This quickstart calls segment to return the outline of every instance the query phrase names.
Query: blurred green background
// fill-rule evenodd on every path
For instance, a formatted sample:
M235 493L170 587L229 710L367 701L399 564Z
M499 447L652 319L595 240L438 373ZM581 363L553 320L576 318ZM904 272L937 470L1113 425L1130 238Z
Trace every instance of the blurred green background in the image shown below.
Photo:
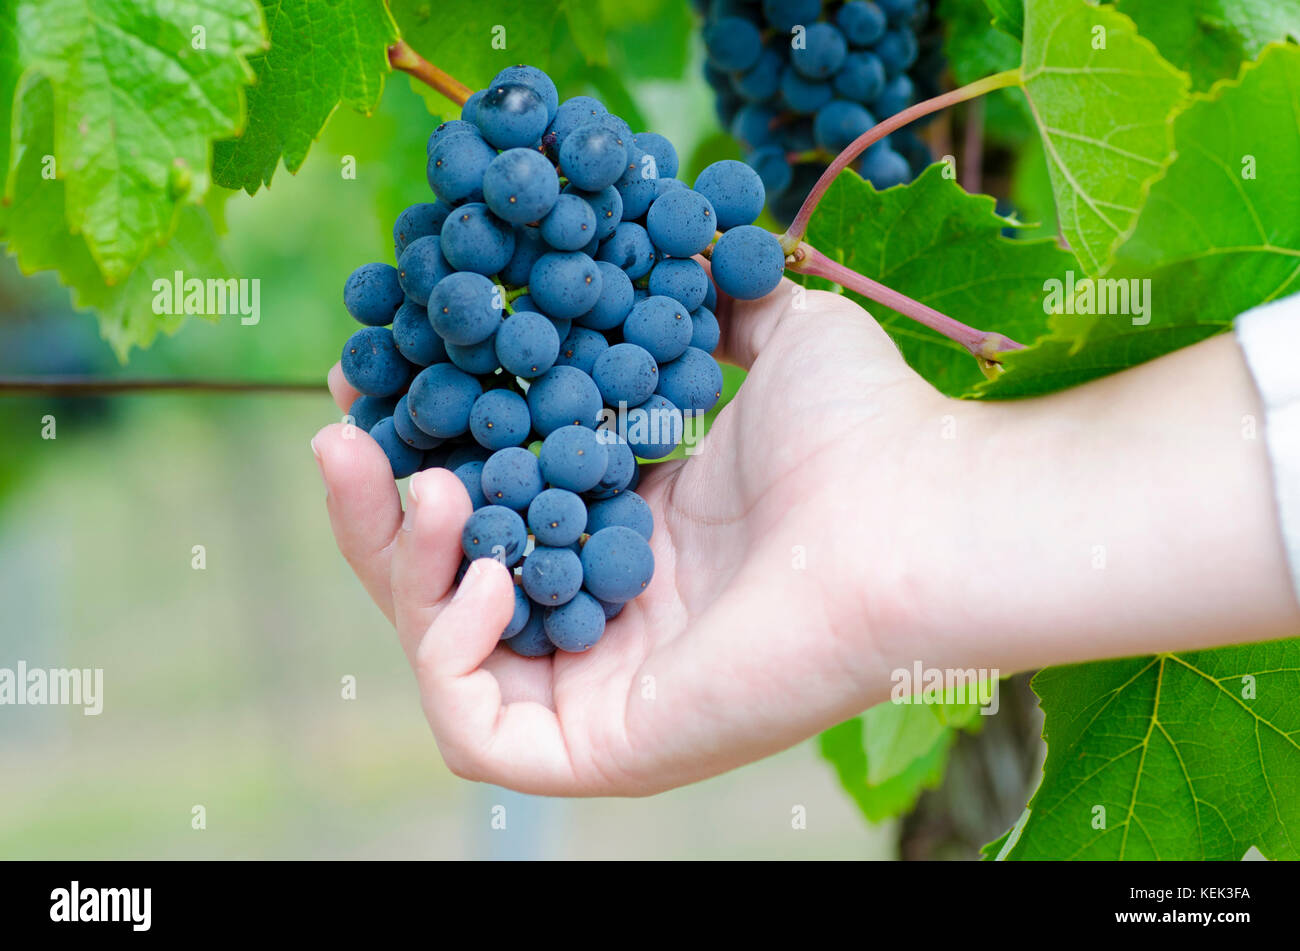
M104 668L105 710L97 719L69 707L0 707L0 858L461 858L892 857L897 830L867 826L811 744L708 782L644 800L543 800L460 781L443 767L419 707L412 677L391 631L333 547L308 438L337 413L323 389L319 395L136 395L94 400L0 397L0 666ZM120 367L87 314L72 314L66 292L48 274L24 279L7 257L0 261L0 372L321 380L354 326L340 303L343 279L360 262L391 259L391 222L404 205L426 199L424 142L436 121L403 77L393 77L376 116L336 113L298 176L279 171L269 192L227 195L225 246L233 276L261 279L261 324L193 321ZM683 82L643 82L634 92L648 125L672 137L686 161L683 179L731 148L718 137L707 90L692 67ZM507 830L490 827L496 804L507 806ZM57 439L40 438L45 414L57 419ZM206 807L207 829L191 829L191 809ZM344 156L356 156L356 180L341 177ZM343 700L341 681L357 678L357 699ZM807 810L807 829L791 828L796 805ZM206 569L191 567L196 544L206 547Z

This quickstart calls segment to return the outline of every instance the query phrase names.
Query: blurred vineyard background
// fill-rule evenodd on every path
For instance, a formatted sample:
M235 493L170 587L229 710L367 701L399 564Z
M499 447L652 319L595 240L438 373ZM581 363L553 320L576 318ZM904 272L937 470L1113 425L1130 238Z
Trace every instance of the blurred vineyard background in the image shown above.
M811 743L724 777L646 800L538 800L460 781L443 767L419 708L412 678L391 632L333 547L308 438L336 412L323 390L319 395L138 395L86 400L0 396L0 666L104 668L105 712L95 719L69 707L0 707L0 858L687 857L893 857L895 827L866 825ZM336 357L352 323L341 305L342 280L356 264L391 255L391 222L404 205L425 199L424 142L436 121L404 77L392 78L375 117L338 110L298 176L279 170L269 192L224 194L219 202L229 233L223 244L233 275L261 279L261 325L195 320L120 365L88 314L72 312L67 291L49 274L23 278L9 257L0 260L0 375L78 374L318 381ZM646 125L666 133L688 157L683 178L735 148L719 135L696 53L677 81L651 80L634 89ZM491 808L507 805L508 829L490 829ZM341 678L357 677L357 700L341 700ZM191 808L207 808L207 830L191 830ZM57 419L57 439L40 438L45 414ZM206 546L206 570L190 567L194 545ZM358 160L355 181L340 176L344 155ZM796 805L807 809L807 830L791 828Z

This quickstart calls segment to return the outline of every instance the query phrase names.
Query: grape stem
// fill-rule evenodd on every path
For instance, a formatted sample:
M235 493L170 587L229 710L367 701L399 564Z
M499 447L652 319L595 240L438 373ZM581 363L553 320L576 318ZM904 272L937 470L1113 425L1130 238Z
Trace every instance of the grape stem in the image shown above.
M1000 333L982 331L968 326L903 294L858 273L832 260L812 246L802 242L787 259L787 271L825 278L909 317L959 344L976 357L987 376L994 376L999 371L1000 357L1005 352L1023 349L1022 345Z
M1021 71L1017 68L992 75L978 81L916 104L881 122L857 138L830 163L804 201L794 220L781 239L782 247L787 255L792 254L800 245L807 230L811 216L833 180L872 145L902 127L921 117L996 90L1021 84Z
M206 379L132 378L100 378L84 376L0 376L0 396L22 396L35 395L58 396L86 396L140 392L184 391L215 393L302 393L318 394L326 391L325 385L317 382L266 382Z
M388 47L387 54L390 65L394 68L405 72L425 83L447 98L459 105L463 106L473 91L450 75L426 60L402 39Z

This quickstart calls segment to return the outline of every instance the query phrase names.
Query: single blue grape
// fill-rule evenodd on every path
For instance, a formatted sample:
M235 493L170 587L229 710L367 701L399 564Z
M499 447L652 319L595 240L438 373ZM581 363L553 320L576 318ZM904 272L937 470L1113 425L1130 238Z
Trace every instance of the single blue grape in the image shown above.
M614 184L623 173L627 160L627 143L631 140L622 138L598 118L583 123L566 136L559 150L560 168L570 183L583 190L596 192Z
M884 34L887 24L886 14L877 4L868 0L848 0L836 14L836 23L849 43L854 47L865 48L874 45Z
M438 282L454 271L445 259L441 250L441 238L436 234L415 239L407 247L398 260L398 275L401 286L407 297L423 305L427 305L430 294Z
M915 36L910 29L889 29L875 46L874 51L881 61L887 73L891 78L903 74L915 63L918 53L918 45Z
M814 121L814 133L818 146L830 152L838 153L875 125L874 117L859 103L846 100L834 100L818 111Z
M520 64L507 67L499 72L490 83L489 88L507 84L521 84L533 90L543 102L547 111L547 123L553 121L557 114L559 102L557 89L554 83L546 73L537 67Z
M917 0L875 0L886 15L891 25L909 22L916 14Z
M466 346L481 342L494 334L501 323L502 308L499 289L486 276L473 272L457 272L446 277L436 285L430 297L428 311L432 326L447 343Z
M630 486L637 473L637 465L634 453L626 441L611 430L603 430L598 432L607 453L607 463L605 472L596 486L584 494L589 499L603 499L615 497Z
M480 90L471 94L465 103L462 107L461 116L461 120L468 123L474 123L478 105L486 94L486 90ZM474 126L477 133L477 125Z
M661 363L676 359L689 345L692 334L691 320L688 311L677 301L669 297L653 295L636 304L625 321L623 331L625 341L642 347L650 353L655 360Z
M778 146L767 146L750 153L747 159L748 164L754 169L761 179L766 194L775 195L785 191L790 185L793 174L784 150Z
M598 357L610 347L606 337L599 331L579 325L572 327L561 343L555 365L573 367L590 375Z
M689 311L693 311L704 302L709 282L703 267L692 258L671 258L657 263L649 276L648 289L652 295L666 296L675 299Z
M528 622L532 609L532 603L523 590L518 584L512 587L514 598L514 611L502 633L501 640L508 640L523 631Z
M584 191L573 185L566 185L563 194L575 194L590 204L596 216L596 237L602 241L611 236L622 220L623 214L622 197L616 188L612 185L595 192Z
M599 100L586 96L575 96L560 104L547 132L555 136L556 148L560 147L568 134L585 122L608 114L608 110Z
M429 185L441 200L453 205L468 201L482 201L482 177L497 154L493 148L476 135L461 133L453 135L438 143L428 160L427 174Z
M659 394L654 394L640 405L629 410L620 425L620 433L636 456L649 460L660 459L670 454L681 443L684 432L684 420L681 410L665 397Z
M427 141L426 154L431 156L438 143L456 134L468 133L481 139L481 135L476 125L471 122L460 119L455 119L440 123L430 135Z
M783 33L788 34L797 25L810 25L818 20L821 12L821 0L763 0L763 14L770 25Z
M748 300L764 297L779 285L785 267L785 255L776 236L756 226L744 225L725 232L716 244L711 259L713 279L721 291L737 299Z
M561 194L550 211L541 222L540 233L546 243L556 250L567 251L578 251L587 246L597 234L596 214L587 201L575 194Z
M556 366L532 382L528 390L527 401L535 430L543 439L561 426L576 425L594 429L598 423L603 407L599 391L589 375L574 367Z
M492 389L485 392L475 400L470 412L469 429L475 440L486 449L493 451L525 444L531 430L531 420L526 401L519 394L507 389Z
M823 21L807 25L803 46L792 46L790 57L791 63L795 70L808 79L816 81L830 79L842 65L848 53L846 38L834 25Z
M550 316L572 319L590 310L600 296L602 285L602 276L594 261L583 252L551 252L540 257L534 265L529 278L529 291L535 302Z
M544 480L552 486L576 493L586 492L596 487L604 476L608 463L607 448L596 431L582 426L563 426L554 430L543 440L539 456L539 466Z
M627 342L614 345L596 359L592 372L592 376L606 405L614 407L624 404L628 407L634 407L642 403L654 393L659 383L659 367L654 357L641 346Z
M458 206L444 224L440 237L440 246L447 263L459 272L471 271L483 275L496 275L510 261L515 249L514 228L491 212L487 205L479 201Z
M862 177L870 181L879 191L906 183L912 179L911 167L904 158L888 146L869 149L857 166Z
M781 56L774 49L765 48L753 66L742 72L731 75L731 86L740 97L749 102L765 102L774 98L778 94L782 64Z
M578 541L585 529L587 521L587 506L579 496L568 490L559 488L548 488L537 495L528 506L527 525L539 545L558 548L568 546Z
M393 321L392 330L395 345L404 358L416 366L423 367L446 360L446 351L443 341L432 327L427 307L408 298L399 309Z
M647 540L631 528L615 525L592 534L583 547L580 559L584 588L601 601L628 601L642 593L648 586L654 574L654 558Z
M452 209L450 205L442 201L415 203L406 208L398 217L394 225L393 234L395 253L399 258L401 254L411 242L419 238L438 234L444 221Z
M764 104L750 103L739 109L729 125L732 136L754 149L775 142L777 138L777 124L780 117L775 110Z
M482 488L485 496L491 504L503 505L516 510L524 510L532 500L544 487L537 457L526 449L518 447L508 447L493 453L484 465Z
M715 351L720 340L720 325L712 310L707 306L702 306L691 312L692 332L690 346L711 354Z
M657 391L680 409L705 413L716 405L722 394L723 380L722 372L716 361L705 350L689 347L675 360L660 366Z
M545 102L534 90L518 82L509 82L492 85L479 102L474 114L474 120L486 142L497 149L528 148L540 139L550 120Z
M901 112L911 104L914 96L914 86L907 74L900 74L887 83L882 92L872 104L873 109L877 115L889 117Z
M649 273L655 261L655 249L645 228L631 222L622 222L617 227L612 236L601 244L598 259L612 264L622 269L630 279L635 281Z
M390 265L379 263L361 265L351 273L345 283L344 294L345 307L353 318L366 326L383 326L391 323L404 298L397 270Z
M526 312L520 312L506 319L496 334L496 356L501 366L507 373L528 379L541 375L553 366L560 350L560 339L555 327L548 318L541 314Z
M474 344L466 345L447 343L446 347L449 361L460 370L475 376L482 376L494 373L499 364L495 346L495 335Z
M472 460L461 463L452 469L453 473L461 482L468 494L472 507L476 511L488 506L489 504L482 490L482 473L485 463L479 460ZM450 469L452 461L449 456L447 465Z
M515 148L500 153L489 166L484 175L483 184L484 201L496 216L512 224L521 225L541 220L555 204L559 194L559 181L554 167L545 156L531 149Z
M703 37L708 58L717 68L729 72L739 72L750 68L758 59L762 49L760 32L753 23L740 17L726 16L705 26Z
M454 471L466 463L471 462L484 463L493 453L472 441L466 442L462 441L457 444L447 443L452 446L447 456L445 467ZM481 480L475 482L481 493Z
M657 167L656 177L670 178L676 176L679 164L679 160L675 149L670 140L660 134L652 132L636 133L633 138L633 144L641 150L654 156Z
M654 526L654 518L648 503L636 492L626 491L610 499L591 502L586 513L586 530L592 534L610 526L619 525L632 529L648 540L652 537Z
M369 326L359 330L348 339L342 350L341 365L345 380L361 393L378 397L394 396L404 389L411 378L412 366L398 351L391 331L387 327Z
M489 505L473 512L462 529L461 544L465 556L471 560L486 558L496 560L508 567L515 565L523 557L528 540L528 531L521 516L511 509L500 505Z
M573 598L582 587L584 578L583 565L578 555L568 548L536 546L525 560L521 573L521 579L524 590L535 604L552 607L564 604Z
M545 608L532 604L528 620L519 632L505 641L508 649L521 656L531 658L542 657L555 653L556 648L545 633L543 624Z
M430 435L445 439L460 436L468 431L470 413L474 403L482 393L482 386L476 378L449 364L444 363L431 366L421 371L411 383L408 395L410 414L418 427Z
M701 193L688 189L673 189L655 199L646 216L646 230L653 244L666 254L678 257L688 257L701 252L710 244L719 226L717 215L710 201Z
M393 418L388 417L378 421L370 432L371 437L380 445L388 459L394 477L398 479L406 478L418 470L423 457L423 452L412 447L402 441L395 430Z
M845 64L836 75L833 83L836 93L843 98L861 103L871 103L884 91L886 80L885 69L879 58L873 52L852 52L846 59Z
M717 228L724 231L739 224L751 224L761 212L765 201L765 193L763 183L758 173L743 162L729 159L715 162L705 168L695 180L694 190L706 198L715 212Z
M782 100L791 111L803 115L811 115L833 98L833 88L830 82L808 80L792 68L787 67L782 73L780 83ZM748 143L754 147L772 143L775 138L775 133L768 135L764 141Z
M410 414L409 409L408 397L404 394L396 405L392 418L396 435L407 445L422 452L435 448L441 444L443 440L425 433L416 426Z
M352 402L347 414L351 419L352 425L368 433L381 419L392 416L396 408L397 398L393 396L381 397L362 395Z
M602 331L612 330L622 324L634 302L634 288L630 277L620 268L606 261L597 261L596 266L601 275L601 290L595 302L588 311L575 317L574 322L580 326Z
M606 620L603 607L596 599L579 590L566 604L545 611L543 626L546 636L559 650L571 653L580 653L591 649L603 636Z
M533 266L540 257L552 250L543 238L539 228L525 225L514 227L515 249L508 263L499 271L497 276L507 287L522 287L527 285Z

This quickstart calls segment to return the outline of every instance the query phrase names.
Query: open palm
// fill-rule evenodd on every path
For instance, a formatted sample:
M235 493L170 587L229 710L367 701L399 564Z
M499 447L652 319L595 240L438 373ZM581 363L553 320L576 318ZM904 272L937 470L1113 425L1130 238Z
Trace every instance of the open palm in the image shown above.
M763 302L720 301L721 358L750 369L748 379L692 457L647 468L638 490L654 511L656 572L651 586L610 624L603 639L588 653L524 659L497 642L513 606L510 572L496 561L479 560L456 590L461 530L471 504L457 477L435 468L412 477L405 514L382 450L370 438L347 438L341 425L328 426L312 441L327 482L330 517L342 552L396 628L417 675L424 708L448 767L465 777L547 795L634 795L651 793L719 773L788 746L882 698L888 688L886 650L871 620L898 617L887 545L898 495L908 478L905 455L896 451L924 420L939 420L945 401L904 364L891 341L865 311L840 296L795 290L787 281ZM356 396L335 366L330 387L343 408Z

